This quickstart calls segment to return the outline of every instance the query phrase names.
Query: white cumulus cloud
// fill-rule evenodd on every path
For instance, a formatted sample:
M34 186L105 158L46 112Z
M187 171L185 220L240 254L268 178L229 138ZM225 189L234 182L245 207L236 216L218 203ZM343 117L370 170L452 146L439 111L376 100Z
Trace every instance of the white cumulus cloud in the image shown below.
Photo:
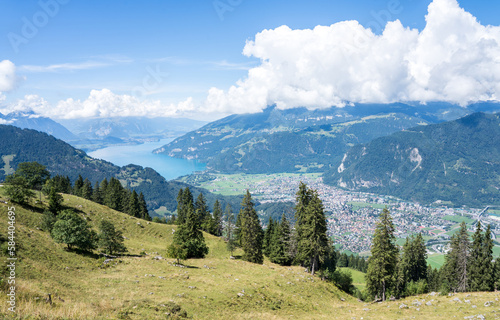
M0 95L2 91L3 92L7 92L13 90L15 87L17 82L16 69L15 64L8 60L2 60L4 61L0 61ZM0 101L1 99L1 94L0 96Z
M480 100L498 100L500 96L500 28L496 26L483 26L469 13L460 8L456 0L435 0L429 5L425 28L421 31L404 27L399 20L387 23L382 33L378 35L354 21L342 21L329 26L318 26L313 29L294 30L284 26L258 33L253 41L248 41L243 50L244 55L261 59L260 65L249 70L247 77L226 90L211 88L203 107L203 111L234 112L255 112L275 103L281 109L303 106L310 108L324 108L332 106L342 106L350 102L371 103L386 103L400 101L446 101L463 105Z
M122 95L116 94L108 89L101 90L92 90L89 95L85 100L76 100L72 98L60 101L54 106L42 98L37 95L28 95L0 111L3 113L7 113L15 111L33 111L41 115L54 118L63 118L67 119L78 118L101 117L117 117L136 116L159 117L173 117L185 114L195 110L191 97L177 104L164 104L158 100L154 101L148 100L142 101L131 95Z

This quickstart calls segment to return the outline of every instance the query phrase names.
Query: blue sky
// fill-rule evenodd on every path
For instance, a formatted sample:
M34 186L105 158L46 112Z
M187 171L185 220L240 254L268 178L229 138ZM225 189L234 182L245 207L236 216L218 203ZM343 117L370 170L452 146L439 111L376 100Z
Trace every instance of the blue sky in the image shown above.
M10 1L1 0L0 5L0 61L7 60L15 65L16 83L14 88L3 90L4 105L13 104L29 95L35 95L51 108L55 108L59 101L88 99L91 91L106 89L118 96L128 95L139 100L151 100L160 105L175 105L191 97L195 104L203 104L211 87L226 91L240 80L246 79L250 68L258 67L262 61L254 54L242 55L247 40L253 40L259 32L285 25L294 30L311 29L318 25L327 26L346 20L355 20L379 35L389 21L399 19L404 27L415 28L422 31L426 25L425 19L430 1L415 0L301 1L222 0L218 1L84 1L70 0ZM482 26L499 24L500 2L461 0L460 6L477 18ZM212 113L205 107L207 117L217 117L232 110L221 108ZM196 114L196 106L185 109Z

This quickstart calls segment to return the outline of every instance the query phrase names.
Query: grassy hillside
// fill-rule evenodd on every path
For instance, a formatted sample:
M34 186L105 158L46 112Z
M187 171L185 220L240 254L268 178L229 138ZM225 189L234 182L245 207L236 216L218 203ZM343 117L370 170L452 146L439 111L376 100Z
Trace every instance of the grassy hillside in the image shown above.
M129 249L128 255L113 260L105 266L104 259L96 255L86 255L65 251L64 246L53 242L48 233L39 230L41 205L31 208L16 207L17 239L18 243L17 296L18 310L15 318L9 315L6 302L0 305L0 319L166 319L169 315L179 315L184 310L189 317L196 319L350 319L363 317L373 319L396 319L413 317L423 319L446 319L455 315L459 317L482 314L488 318L495 316L499 306L500 293L476 293L469 297L471 304L454 302L452 297L424 296L418 297L419 301L432 301L430 306L423 304L418 308L411 303L415 298L402 301L373 304L362 303L340 291L333 285L311 276L299 267L282 267L266 262L261 266L230 258L223 242L215 237L204 234L211 251L206 259L193 259L185 261L186 269L174 266L171 259L154 260L156 256L166 256L166 248L172 239L173 226L145 222L77 197L64 195L65 205L79 211L94 228L102 218L110 219L126 238L125 244ZM0 232L5 234L8 206L0 188L0 223L4 224ZM44 302L48 293L52 294L53 305ZM485 301L494 301L491 307L484 307ZM402 302L411 307L399 309ZM462 301L466 299L464 295L456 295Z

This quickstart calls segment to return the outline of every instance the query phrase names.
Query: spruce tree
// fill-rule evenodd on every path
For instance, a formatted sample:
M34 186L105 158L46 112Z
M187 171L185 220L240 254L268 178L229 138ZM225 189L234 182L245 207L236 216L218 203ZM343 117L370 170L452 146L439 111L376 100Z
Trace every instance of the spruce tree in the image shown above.
M483 270L483 277L482 282L480 288L481 291L493 291L494 289L495 278L494 274L495 274L493 258L493 249L494 245L492 237L491 229L491 225L488 225L486 229L484 237L483 254L483 264L482 262Z
M139 202L138 194L134 189L129 195L128 201L128 205L127 207L128 211L127 213L132 216L138 218L142 218L141 214L141 210Z
M84 199L91 200L93 195L93 191L91 183L88 179L85 179L83 183L83 185L80 192L81 195Z
M198 219L198 223L204 231L208 232L210 227L210 219L207 219L208 216L210 216L209 210L205 199L203 195L203 193L200 193L197 198L194 207L197 218Z
M49 193L48 200L48 210L57 216L57 215L62 208L63 198L58 192L57 194L55 187L52 187Z
M223 229L222 222L222 209L220 204L218 200L216 200L214 204L212 224L210 232L212 234L219 237L222 236L222 227Z
M455 292L464 292L468 290L468 279L469 271L468 273L469 263L468 263L470 252L470 243L465 222L462 221L460 228L452 237L450 243L450 249L445 257L445 264L443 267L443 271L442 280L445 290L451 290Z
M194 207L191 201L186 205L187 213L185 222L178 227L174 234L174 237L172 245L173 247L178 246L184 250L186 254L186 258L203 258L208 252L208 248L205 242L205 240L199 224L197 216L194 211Z
M84 183L84 181L81 175L80 174L75 182L73 190L73 195L80 197L82 196L82 190Z
M241 217L241 223L240 240L242 249L244 250L243 259L250 262L262 264L263 262L262 244L263 238L263 232L249 191L247 190L241 205L242 207L239 214Z
M367 287L368 291L375 296L380 297L384 302L386 298L386 292L394 286L394 277L398 260L398 249L396 246L394 233L395 229L389 211L385 207L379 217L379 221L376 227L371 248L371 256L368 262L368 266L366 275Z
M92 197L92 201L96 202L97 203L102 204L103 202L103 197L99 182L96 182L94 186L93 194Z
M311 195L304 212L299 215L300 221L299 226L300 230L298 242L298 250L301 260L306 261L311 270L311 274L314 274L318 269L329 253L329 247L327 233L327 223L322 202L319 198L319 196L316 191L310 191L305 192Z
M276 222L275 226L275 230L273 236L271 240L273 243L272 248L271 261L278 264L283 265L290 265L291 261L289 243L290 245L290 227L285 215L283 213L280 223Z
M140 217L143 219L149 221L151 221L151 217L148 210L146 201L144 196L142 192L141 191L139 195L139 199Z
M235 248L234 235L234 216L232 212L231 207L228 203L225 209L225 222L226 220L225 232L227 244L227 248L230 252L232 257L233 252Z
M193 202L193 197L189 187L186 187L183 191L182 187L179 191L177 198L178 205L177 206L177 223L180 225L184 223L187 218L188 205L193 206L194 200Z
M473 239L470 252L469 265L468 272L469 270L469 281L470 285L469 287L470 291L492 291L494 288L494 266L492 261L493 259L493 242L491 238L491 228L489 224L483 236L480 221L478 221L477 227L472 239Z
M302 250L300 244L303 239L303 232L304 224L306 213L307 208L312 198L312 190L308 189L306 185L302 182L300 182L298 191L296 194L295 219L296 220L295 227L295 237L294 242L296 242L296 250L295 257L296 263L303 266L307 265L308 261L307 256Z
M497 257L495 262L494 265L494 286L494 290L496 291L500 290L500 257Z
M269 258L272 252L272 239L274 232L274 220L270 216L269 219L267 227L264 233L263 242L263 254Z
M472 242L470 250L469 263L468 273L469 287L469 291L479 291L482 284L482 280L483 276L481 273L483 272L482 268L483 258L483 252L484 238L482 232L481 226L481 222L478 221L475 232L472 237Z
M112 177L106 187L106 192L104 196L104 204L112 209L119 211L123 211L123 195L124 191L122 186L119 180L113 177Z
M241 237L242 221L242 217L239 213L236 218L236 220L233 233L234 235L234 242L235 246L241 247Z
M106 178L102 180L100 184L100 188L102 200L102 203L100 204L105 204L105 199L107 192L108 184L109 184L107 179Z

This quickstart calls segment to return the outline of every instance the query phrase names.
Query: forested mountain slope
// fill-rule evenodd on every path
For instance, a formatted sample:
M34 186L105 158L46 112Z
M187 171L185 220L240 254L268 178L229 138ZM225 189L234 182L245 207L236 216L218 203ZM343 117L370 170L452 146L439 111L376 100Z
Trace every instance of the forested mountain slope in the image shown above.
M438 200L449 201L456 205L483 206L491 204L500 204L500 114L475 113L457 120L438 124L417 127L376 139L366 144L355 146L346 153L341 161L324 176L324 182L353 190L366 191L397 196L403 198L426 203L430 203Z

